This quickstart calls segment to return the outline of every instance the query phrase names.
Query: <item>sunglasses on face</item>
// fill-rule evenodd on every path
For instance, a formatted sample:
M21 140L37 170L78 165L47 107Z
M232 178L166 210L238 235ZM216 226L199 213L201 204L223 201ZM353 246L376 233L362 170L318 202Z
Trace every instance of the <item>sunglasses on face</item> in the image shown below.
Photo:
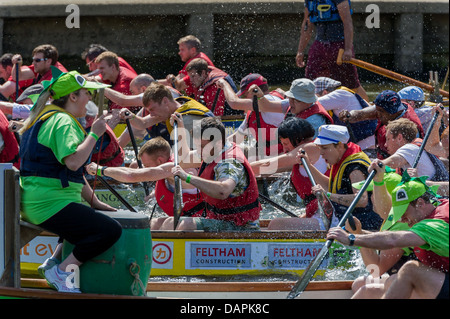
M37 63L39 62L48 60L48 58L36 58L32 60Z

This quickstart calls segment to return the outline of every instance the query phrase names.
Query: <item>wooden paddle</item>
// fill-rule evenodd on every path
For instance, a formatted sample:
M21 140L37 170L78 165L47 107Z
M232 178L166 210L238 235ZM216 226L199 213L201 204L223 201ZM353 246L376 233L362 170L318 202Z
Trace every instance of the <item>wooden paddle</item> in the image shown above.
M421 88L430 92L434 92L436 88L431 85L421 82L411 78L389 70L380 67L354 58L352 58L348 61L343 61L342 58L344 51L343 49L340 49L338 55L336 63L340 65L343 63L350 63L356 66L363 68L367 70L400 82L403 83L420 87ZM442 96L449 97L449 92L440 89L439 92Z
M320 218L321 218L326 230L330 228L332 218L335 213L334 207L327 197L321 192L317 192L315 195L318 201L318 209ZM307 163L305 159L301 157L302 164L306 171L310 181L313 187L317 185ZM301 150L302 154L306 154L304 150Z
M182 213L183 205L183 200L181 180L179 176L175 176L174 179L175 179L174 202L174 229L175 231ZM176 121L174 121L174 166L179 166L178 149L178 125Z
M328 252L334 240L330 239L325 242L323 247L312 261L304 272L302 276L297 282L288 295L286 299L293 299L303 292L316 272L318 268L322 263ZM344 227L347 219L350 218L351 214L362 196L366 190L376 174L376 170L373 170L369 175L362 187L353 201L341 219L337 227ZM382 162L378 165L382 168Z
M137 163L139 168L143 168L143 166L141 160L139 159L137 145L134 135L134 133L129 119L126 119L126 122L130 137L133 147ZM147 182L143 182L144 190L146 196L150 195L148 183ZM128 116L130 113L128 112L124 113Z

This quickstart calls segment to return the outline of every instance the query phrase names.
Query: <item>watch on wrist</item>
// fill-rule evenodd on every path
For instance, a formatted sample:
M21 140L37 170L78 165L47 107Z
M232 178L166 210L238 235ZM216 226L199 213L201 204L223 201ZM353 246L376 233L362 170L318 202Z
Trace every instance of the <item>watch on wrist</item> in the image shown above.
M349 234L348 238L349 240L349 246L353 246L355 241L355 235L353 234Z

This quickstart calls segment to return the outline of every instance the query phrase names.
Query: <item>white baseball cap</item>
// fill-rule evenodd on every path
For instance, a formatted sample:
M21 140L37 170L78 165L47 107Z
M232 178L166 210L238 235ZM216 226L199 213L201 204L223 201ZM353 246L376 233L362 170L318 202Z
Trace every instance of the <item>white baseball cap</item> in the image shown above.
M314 142L317 145L325 145L338 143L340 142L346 144L350 138L348 130L345 126L337 125L333 125L324 125L320 126L318 131L318 135Z

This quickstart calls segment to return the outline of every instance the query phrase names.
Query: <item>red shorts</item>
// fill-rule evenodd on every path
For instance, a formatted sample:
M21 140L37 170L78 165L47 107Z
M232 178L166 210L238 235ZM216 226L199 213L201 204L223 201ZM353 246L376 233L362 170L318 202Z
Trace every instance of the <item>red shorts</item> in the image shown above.
M344 48L344 41L334 42L324 42L314 41L308 53L307 65L305 71L305 77L313 80L319 77L328 77L341 82L343 86L353 89L358 88L360 85L356 66L349 63L344 63L339 66L336 62L339 50Z

